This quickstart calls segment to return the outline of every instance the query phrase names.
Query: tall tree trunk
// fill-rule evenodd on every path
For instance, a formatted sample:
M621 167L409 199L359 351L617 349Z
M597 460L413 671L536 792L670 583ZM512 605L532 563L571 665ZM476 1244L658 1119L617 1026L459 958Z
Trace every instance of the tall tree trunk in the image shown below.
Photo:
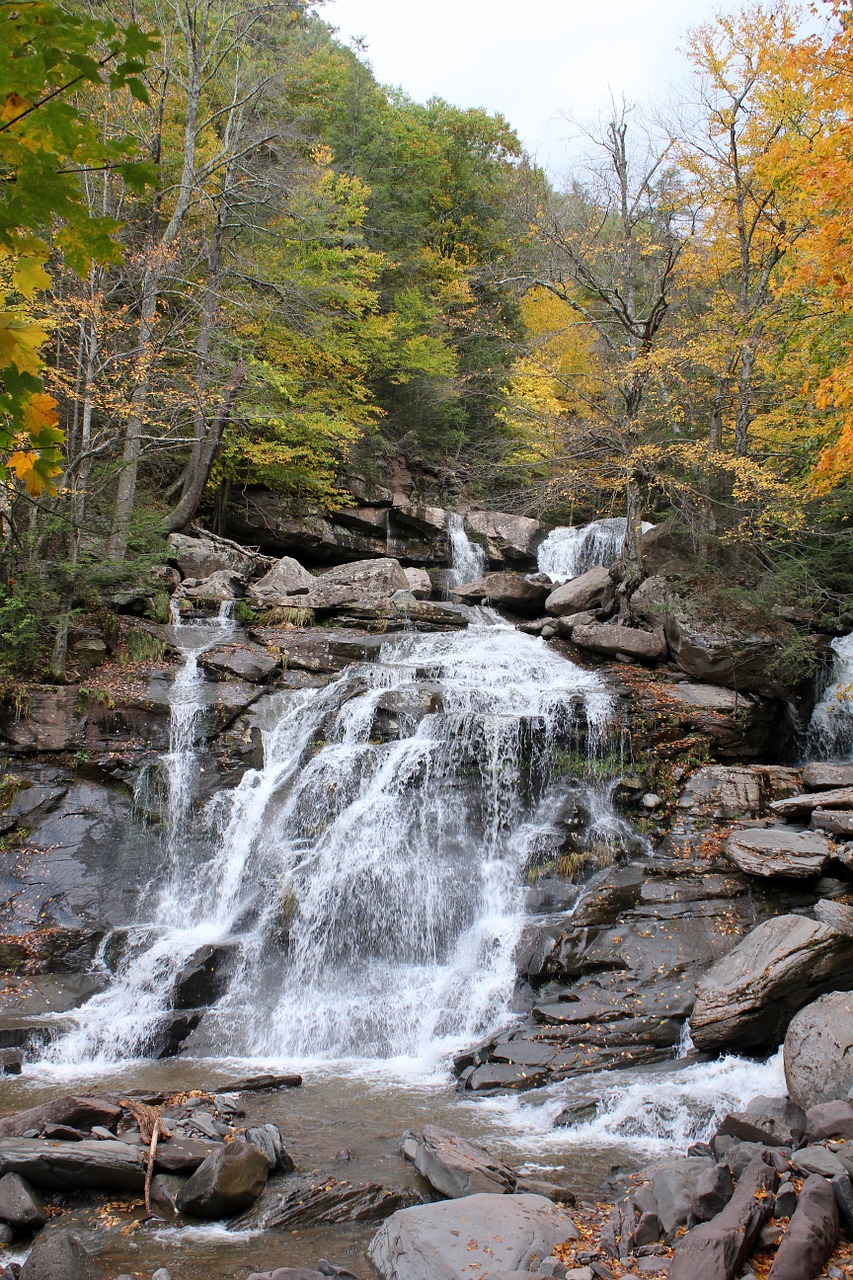
M190 480L176 508L162 523L166 532L177 532L187 527L195 517L220 446L223 434L230 418L233 407L246 376L246 368L241 360L236 367L225 389L220 404L201 447L197 465L193 468Z

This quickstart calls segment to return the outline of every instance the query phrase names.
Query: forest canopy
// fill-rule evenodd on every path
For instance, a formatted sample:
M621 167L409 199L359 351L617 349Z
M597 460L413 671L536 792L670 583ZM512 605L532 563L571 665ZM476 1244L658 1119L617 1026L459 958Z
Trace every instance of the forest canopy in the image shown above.
M788 3L753 4L691 32L686 46L693 77L688 96L662 116L617 100L564 189L556 189L502 116L433 99L421 104L378 82L361 48L343 44L311 1L137 0L22 0L0 7L0 508L5 599L14 613L27 573L49 561L39 585L57 616L80 607L93 576L116 582L167 533L216 516L234 490L264 485L294 512L331 510L347 501L346 474L403 454L454 469L478 501L562 521L626 513L628 561L636 572L640 523L651 512L671 514L712 536L776 542L846 529L853 467L853 76L853 29L845 0L823 0L818 32Z

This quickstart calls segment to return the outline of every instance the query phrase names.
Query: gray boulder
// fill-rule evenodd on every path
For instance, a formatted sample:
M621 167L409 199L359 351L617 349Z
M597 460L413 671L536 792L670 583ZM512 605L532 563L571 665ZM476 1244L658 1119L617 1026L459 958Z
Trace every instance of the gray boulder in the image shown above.
M421 1135L406 1135L402 1145L403 1154L441 1195L453 1199L485 1192L502 1193L514 1191L516 1176L513 1170L498 1158L492 1156L483 1146L437 1126L426 1125Z
M235 1215L249 1207L265 1187L270 1169L267 1155L254 1145L238 1139L211 1154L189 1179L177 1198L176 1204L180 1212L203 1218L216 1218Z
M417 600L427 600L432 593L433 587L431 578L426 570L407 566L404 570L410 590Z
M465 515L465 526L469 533L475 534L484 545L490 562L500 564L520 564L525 566L535 560L537 547L544 537L545 532L541 524L535 519L510 513L487 511L471 511Z
M258 1147L266 1157L271 1172L276 1171L286 1174L292 1172L295 1166L293 1161L286 1149L280 1129L273 1123L248 1127L245 1131L245 1141Z
M0 1180L0 1221L4 1222L17 1232L33 1232L41 1229L47 1223L47 1216L42 1198L23 1178L13 1173L7 1173Z
M108 1100L92 1097L68 1095L5 1117L0 1122L0 1138L21 1136L29 1129L37 1129L41 1132L45 1124L61 1124L85 1130L95 1125L102 1125L114 1130L122 1114L121 1108Z
M853 984L853 936L801 916L783 915L764 922L751 931L730 953L715 963L697 986L695 1006L689 1021L694 1044L701 1050L768 1048L780 1043L791 1017L812 1000L816 992ZM792 1092L791 1096L802 1105L801 1099Z
M409 584L405 572L397 559L378 558L348 563L326 571L314 579L312 587L307 595L300 597L300 604L322 611L334 611L338 609L360 607L375 609L390 606L390 598L398 591L409 591Z
M250 577L254 575L259 565L265 563L263 558L231 543L210 537L193 537L173 532L168 541L168 559L175 563L184 578L204 579L219 571L228 570Z
M853 835L853 811L849 810L834 809L830 810L816 809L812 812L811 821L812 827L829 833L834 837L848 838Z
M16 1138L0 1138L0 1176L16 1172L29 1183L41 1190L75 1191L80 1190L99 1190L113 1192L143 1188L145 1176L145 1158L141 1150L124 1142L100 1140L71 1141Z
M385 1222L371 1242L368 1254L383 1280L484 1280L501 1272L528 1272L533 1262L548 1257L559 1243L579 1237L570 1217L541 1196L480 1194L437 1204L423 1205L399 1211Z
M280 660L258 645L244 642L240 644L220 645L200 655L199 664L211 680L220 681L236 678L255 684L265 683L279 667Z
M315 584L315 578L296 560L291 557L285 556L278 560L267 574L249 588L248 599L253 606L266 609L291 604L299 605L299 600L292 599L307 594Z
M21 1269L20 1280L96 1280L96 1273L89 1254L80 1241L78 1237L65 1230L57 1230L39 1236Z
M814 762L805 766L802 776L805 787L810 790L831 790L853 787L853 763Z
M666 655L666 643L661 633L617 625L580 625L573 628L571 638L574 645L603 654L626 657L653 662Z
M796 795L772 802L770 808L779 816L788 819L806 818L816 809L824 810L837 809L846 810L853 809L853 785L834 789Z
M734 830L722 846L725 856L747 874L760 877L785 877L799 879L817 879L834 853L828 839L814 832L790 830L784 827Z
M792 1099L807 1110L817 1104L845 1098L853 1086L853 996L842 990L823 996L799 1011L790 1024L784 1041L784 1064L788 1092Z
M545 608L548 613L558 616L566 616L593 609L611 607L615 599L615 586L606 567L598 566L566 583L552 591L545 601Z
M520 574L508 571L487 574L479 580L453 589L451 595L461 603L478 604L484 601L505 607L514 612L528 616L538 616L551 587L531 581Z
M187 578L181 585L176 594L176 599L180 597L194 604L214 605L241 599L245 594L246 576L233 570L222 569L215 572L204 578Z

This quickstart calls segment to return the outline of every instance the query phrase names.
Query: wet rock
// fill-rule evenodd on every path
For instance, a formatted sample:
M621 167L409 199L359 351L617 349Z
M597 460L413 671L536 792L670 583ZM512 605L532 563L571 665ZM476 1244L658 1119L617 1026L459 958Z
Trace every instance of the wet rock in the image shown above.
M545 531L539 522L531 518L502 512L486 511L471 511L465 514L465 527L485 548L490 564L514 564L533 568L539 543L544 539Z
M208 1139L174 1137L167 1142L161 1141L158 1146L155 1161L155 1169L165 1174L189 1175L197 1170L202 1163L222 1145L220 1141L214 1142ZM148 1144L142 1143L141 1138L138 1144L144 1152L148 1150Z
M266 1156L258 1147L238 1139L211 1154L188 1180L176 1200L179 1211L195 1217L214 1218L234 1215L248 1208L263 1190L269 1174L269 1164Z
M615 587L606 567L599 566L558 587L548 595L544 605L547 613L558 616L571 616L585 611L611 607L615 599Z
M789 1130L784 1125L779 1132L777 1122L773 1117L756 1113L729 1113L722 1121L717 1130L717 1135L734 1137L743 1142L761 1143L768 1146L787 1146L793 1140Z
M534 1260L548 1257L556 1245L579 1235L570 1218L544 1198L529 1195L503 1196L483 1194L437 1204L420 1206L395 1213L375 1234L368 1253L383 1280L470 1280L498 1272L527 1272Z
M747 874L763 877L783 877L801 879L817 879L834 853L829 842L817 833L805 831L795 831L782 827L734 830L723 846L725 856Z
M175 983L174 1002L178 1009L194 1009L214 1003L225 991L232 973L235 959L235 949L233 945L207 945L198 949L182 968Z
M464 1197L483 1192L509 1193L515 1189L516 1177L514 1171L501 1160L493 1156L483 1146L437 1126L426 1125L421 1135L406 1135L402 1147L404 1156L409 1159L439 1194L451 1198Z
M704 683L727 685L744 692L755 692L771 698L784 694L783 688L767 674L778 647L778 642L770 633L745 633L727 629L721 624L716 627L692 616L683 599L677 605L667 616L665 628L669 651L677 666L688 675Z
M0 1221L4 1222L16 1232L34 1232L40 1230L47 1221L47 1216L42 1198L25 1180L15 1173L8 1173L0 1178Z
M651 1176L651 1186L655 1202L655 1211L659 1220L664 1238L669 1241L673 1239L678 1228L687 1223L694 1203L700 1194L700 1186L704 1186L704 1179L715 1170L715 1161L700 1157L678 1157L666 1161L654 1169Z
M787 1139L783 1145L799 1142L807 1127L807 1118L804 1110L785 1095L775 1097L759 1095L747 1101L746 1112L748 1116L758 1117L762 1126L770 1129L778 1137Z
M265 609L289 605L299 605L300 601L293 598L303 596L311 590L315 583L315 578L296 560L291 557L285 556L278 560L267 574L249 588L247 595L249 603L256 608Z
M180 598L189 602L193 605L212 606L241 599L245 595L246 585L246 576L233 570L219 570L204 578L186 578L176 593L175 598Z
M302 1083L302 1076L294 1074L285 1075L267 1074L262 1074L253 1076L239 1078L217 1086L211 1091L217 1093L260 1092L274 1089L300 1087Z
M831 1183L841 1221L848 1236L853 1235L853 1186L849 1173L845 1172L832 1178Z
M290 1174L294 1169L294 1163L286 1149L281 1131L275 1124L269 1123L259 1126L250 1126L244 1131L245 1141L258 1147L266 1156L271 1172L276 1171L283 1174Z
M174 1174L156 1173L153 1177L151 1183L151 1202L153 1207L162 1213L177 1214L177 1199L186 1182L186 1178Z
M279 659L275 657L258 645L244 643L218 646L199 656L199 664L211 679L219 681L234 678L241 679L253 684L261 684L267 681L280 665Z
M168 540L168 557L178 568L184 578L203 579L218 571L230 570L250 577L254 575L261 564L265 563L264 559L232 543L209 536L197 537L173 533Z
M203 1015L203 1010L172 1010L163 1015L149 1034L145 1045L146 1055L160 1059L172 1057L179 1053L184 1043L192 1032L198 1027Z
M264 1208L259 1224L265 1229L305 1227L316 1224L379 1220L417 1202L420 1197L409 1189L389 1188L373 1183L354 1184L329 1179L318 1186L305 1186L279 1198L275 1204Z
M139 1149L120 1141L109 1142L101 1140L70 1142L15 1138L0 1138L0 1176L14 1172L40 1190L99 1190L112 1191L137 1190L143 1186L145 1174L145 1157Z
M796 1209L770 1269L768 1280L815 1280L835 1247L839 1234L839 1216L833 1187L822 1177L813 1176L807 1178L800 1192Z
M663 657L666 652L666 644L661 633L630 628L617 624L611 625L598 625L576 626L572 632L572 643L579 647L608 655L620 655L634 659L653 662Z
M853 1085L853 996L843 991L823 996L800 1010L792 1020L785 1037L784 1050L784 1063L787 1087L792 1099L807 1110L817 1104L845 1098Z
M847 986L853 983L853 937L801 916L783 915L764 922L751 931L728 955L717 961L697 987L690 1031L697 1049L714 1050L734 1045L740 1050L778 1045L792 1016L812 999L817 991ZM792 1092L794 1101L803 1102Z
M454 599L463 603L472 604L487 603L502 606L523 616L537 617L551 587L533 582L517 573L504 571L488 574L474 582L453 589L451 593Z
M579 612L546 620L553 626L555 634L561 638L570 639L575 627L595 624L597 620L597 614L589 609Z
M21 1050L12 1048L0 1049L0 1074L7 1075L20 1075L22 1071L23 1059L23 1054Z
M96 1273L89 1254L77 1236L65 1230L56 1230L38 1237L21 1270L21 1280L96 1280Z
M711 1221L695 1227L677 1242L669 1272L670 1280L732 1280L752 1252L761 1230L770 1217L774 1203L774 1193L778 1185L778 1173L766 1163L761 1156L755 1156L745 1171L727 1207Z
M818 792L805 793L789 797L772 802L770 808L776 814L787 819L808 818L814 809L826 810L835 809L848 810L853 809L853 786Z
M0 1138L21 1137L28 1128L42 1132L47 1124L67 1125L78 1129L91 1129L93 1125L102 1125L113 1131L122 1115L122 1109L108 1100L91 1097L68 1095L0 1119Z
M84 728L81 717L78 713L78 690L74 685L47 689L34 688L30 694L27 715L20 718L11 704L7 702L0 704L0 738L5 744L7 750L14 752L55 752L78 749L82 745Z

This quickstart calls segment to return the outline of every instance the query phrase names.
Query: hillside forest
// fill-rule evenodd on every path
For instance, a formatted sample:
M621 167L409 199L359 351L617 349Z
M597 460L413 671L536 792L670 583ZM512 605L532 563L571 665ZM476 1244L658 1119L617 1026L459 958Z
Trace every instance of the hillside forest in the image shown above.
M568 181L559 187L524 150L508 119L434 99L422 104L376 81L363 47L342 43L311 0L70 0L0 3L0 626L4 674L63 681L69 624L117 599L162 559L166 536L198 522L222 533L232 495L260 485L292 512L332 511L351 501L348 476L378 477L394 457L418 461L478 502L564 524L626 514L626 575L640 581L640 522L673 517L711 545L747 544L761 571L751 590L816 606L849 623L853 454L853 18L847 0L824 0L809 14L774 0L707 22L683 42L690 75L683 99L645 107L616 98L608 115L586 128Z

